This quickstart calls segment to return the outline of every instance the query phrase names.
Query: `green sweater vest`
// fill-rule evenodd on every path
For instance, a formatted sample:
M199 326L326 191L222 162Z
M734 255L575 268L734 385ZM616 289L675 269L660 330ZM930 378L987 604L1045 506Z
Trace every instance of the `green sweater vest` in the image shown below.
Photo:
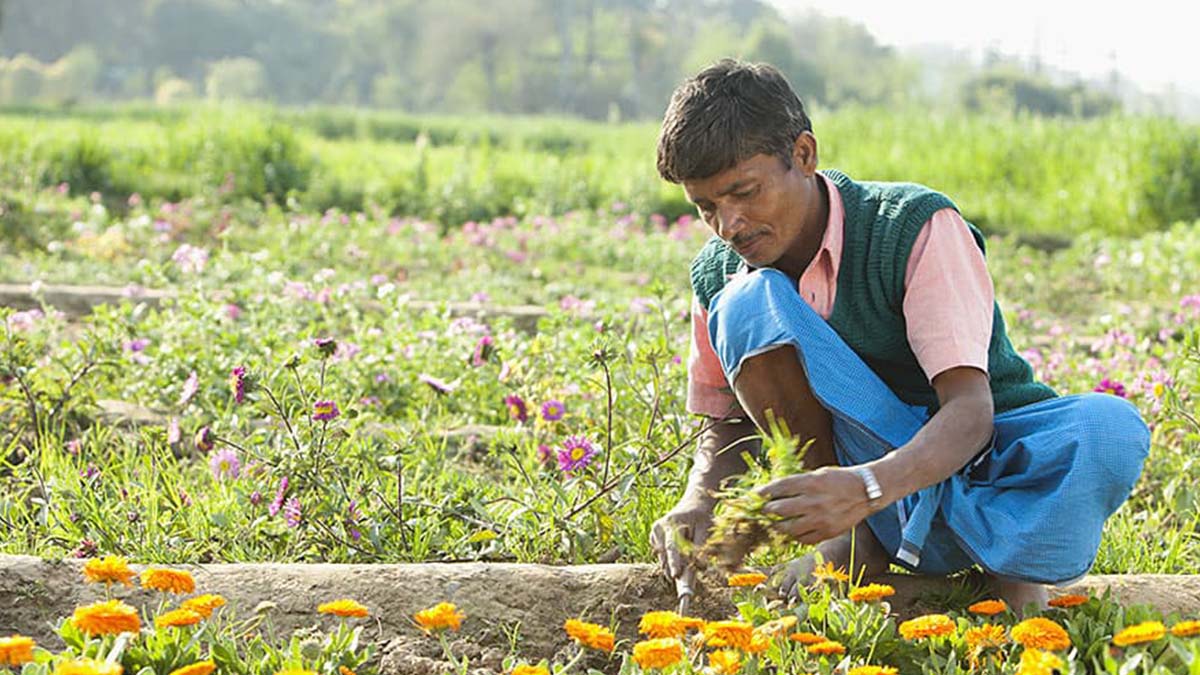
M903 314L904 278L911 249L924 223L938 210L957 207L945 196L923 186L907 183L856 182L838 171L822 171L838 187L845 212L844 238L834 306L828 323L903 402L927 407L931 415L939 408L936 393L927 380L907 340L906 323ZM1054 390L1034 380L1031 367L1014 349L1007 336L1001 310L996 303L988 354L990 383L996 414L1056 396ZM691 263L692 289L705 309L729 278L744 264L741 257L721 239L713 236ZM978 245L986 252L982 233L967 223Z

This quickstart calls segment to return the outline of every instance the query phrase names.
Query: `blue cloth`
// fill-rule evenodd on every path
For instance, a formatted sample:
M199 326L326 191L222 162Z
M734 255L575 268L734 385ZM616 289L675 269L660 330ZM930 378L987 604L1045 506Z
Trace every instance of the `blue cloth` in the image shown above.
M1050 399L996 415L994 440L964 467L944 481L903 498L867 518L868 525L895 562L919 573L943 575L977 564L988 572L1024 582L1066 584L1084 575L1095 560L1105 520L1123 503L1139 476L1149 448L1150 434L1135 407L1120 397L1094 393ZM872 461L905 444L927 421L927 409L903 403L811 307L800 298L794 282L778 270L762 269L734 278L712 301L708 325L711 341L732 386L744 360L783 345L794 346L815 397L831 414L838 463L846 467Z

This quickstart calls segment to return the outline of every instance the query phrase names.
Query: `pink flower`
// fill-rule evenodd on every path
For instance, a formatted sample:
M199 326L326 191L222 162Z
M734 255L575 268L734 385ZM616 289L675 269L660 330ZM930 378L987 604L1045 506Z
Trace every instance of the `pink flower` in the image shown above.
M552 448L545 444L539 444L537 448L537 459L542 466L547 467L553 465L555 458L555 454Z
M590 440L586 437L573 435L566 438L557 452L557 457L559 469L564 472L573 472L587 467L597 452Z
M298 527L302 519L302 507L298 498L293 497L288 499L283 508L286 523L289 527L294 528Z
M447 382L427 374L423 373L418 376L419 381L426 384L440 394L448 394L453 392L458 386Z
M172 254L172 261L176 263L182 272L187 273L197 273L202 272L208 260L209 256L208 252L204 249L194 247L188 244L183 244Z
M177 405L181 407L187 405L192 399L198 391L198 376L196 371L191 371L184 383L180 398Z
M312 420L325 422L335 419L340 415L340 411L334 401L330 400L324 400L314 403L314 411L312 415Z
M504 403L508 408L512 417L522 423L526 422L528 418L528 413L525 401L518 395L512 394L504 397Z
M195 433L194 442L197 448L203 452L207 452L212 449L215 441L215 435L208 426L203 426Z
M557 421L562 419L565 414L565 406L561 401L555 400L550 400L543 403L541 410L542 418L546 421Z
M245 384L246 370L244 366L238 366L233 368L230 374L229 381L230 387L234 396L235 402L239 404L243 402L245 397Z
M1125 398L1127 393L1124 385L1120 382L1105 378L1092 390L1095 392L1104 393L1120 397Z
M235 321L239 319L243 312L243 311L238 305L231 303L224 305L224 312L227 318Z
M235 479L239 477L240 471L240 463L236 452L230 448L225 448L212 455L209 462L210 468L215 478L219 480L224 479Z
M494 338L490 335L484 335L478 341L476 345L470 362L472 366L477 367L485 365L490 359L494 351Z
M268 508L269 514L273 517L277 515L281 509L288 490L289 483L288 479L285 475L281 480L277 490L276 496Z

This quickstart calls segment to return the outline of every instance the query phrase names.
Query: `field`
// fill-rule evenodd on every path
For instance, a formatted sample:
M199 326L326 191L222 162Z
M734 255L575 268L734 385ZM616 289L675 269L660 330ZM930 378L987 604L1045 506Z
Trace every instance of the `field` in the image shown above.
M55 557L118 554L142 563L496 561L557 563L649 562L648 529L678 498L701 421L684 412L689 329L686 264L708 235L676 190L654 177L652 126L603 127L565 121L416 119L345 111L207 110L193 114L100 108L57 118L34 110L0 115L0 281L106 285L127 289L127 299L80 319L43 309L7 311L0 367L0 526L0 552ZM917 180L944 190L989 234L989 265L1013 340L1045 381L1064 394L1107 389L1134 402L1154 429L1151 455L1132 497L1109 522L1093 573L1200 573L1200 466L1200 402L1200 143L1196 129L1165 121L1115 118L1086 122L972 118L940 121L896 113L843 111L815 117L825 165L862 178ZM102 416L100 401L122 401L152 411L160 421L133 426ZM503 310L516 305L540 308L534 330ZM589 447L589 462L567 471L570 447ZM800 552L795 549L760 554L754 563L770 564ZM157 306L140 301L141 288L170 292Z

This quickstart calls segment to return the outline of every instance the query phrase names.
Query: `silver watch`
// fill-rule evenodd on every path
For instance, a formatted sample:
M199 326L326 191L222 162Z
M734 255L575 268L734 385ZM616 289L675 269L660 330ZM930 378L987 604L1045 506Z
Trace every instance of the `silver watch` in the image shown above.
M864 484L869 501L873 503L877 500L881 499L883 495L882 490L872 470L868 467L864 465L852 467L862 480Z

